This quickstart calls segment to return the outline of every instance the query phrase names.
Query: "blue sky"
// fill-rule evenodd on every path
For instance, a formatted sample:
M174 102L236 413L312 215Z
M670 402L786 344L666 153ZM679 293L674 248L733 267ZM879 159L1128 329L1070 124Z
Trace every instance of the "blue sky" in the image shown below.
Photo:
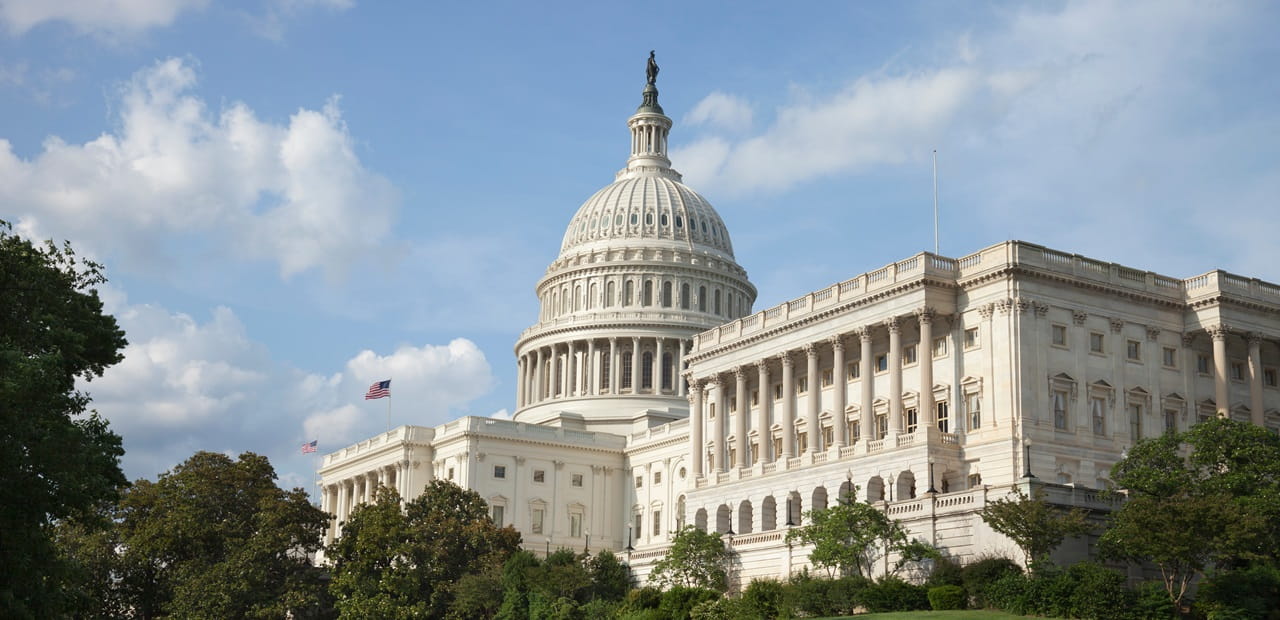
M153 477L198 450L263 452L276 464L284 484L310 486L315 460L299 455L299 444L318 438L322 452L341 448L385 427L385 403L361 400L370 381L393 377L392 422L434 425L461 415L502 415L514 405L514 338L537 317L533 285L553 258L576 207L623 167L629 143L625 120L638 104L647 52L657 50L662 105L676 123L671 139L675 168L716 206L732 233L736 254L760 292L757 310L933 247L930 151L938 149L942 253L957 257L1011 237L1184 278L1216 268L1280 282L1280 163L1279 6L1266 2L806 3L376 3L351 0L269 0L229 4L195 0L0 0L0 216L31 237L66 239L107 265L110 282L101 293L128 333L126 360L86 388L126 442L125 468L130 477Z

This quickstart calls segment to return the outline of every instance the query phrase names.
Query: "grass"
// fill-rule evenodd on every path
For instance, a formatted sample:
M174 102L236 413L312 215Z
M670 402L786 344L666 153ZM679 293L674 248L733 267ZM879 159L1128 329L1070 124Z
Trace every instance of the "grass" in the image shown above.
M925 611L880 613L837 617L861 620L912 620L935 619L975 620L1002 620L1019 619L1025 617L999 611L987 610L965 610L963 611ZM823 620L835 620L835 618L829 618Z

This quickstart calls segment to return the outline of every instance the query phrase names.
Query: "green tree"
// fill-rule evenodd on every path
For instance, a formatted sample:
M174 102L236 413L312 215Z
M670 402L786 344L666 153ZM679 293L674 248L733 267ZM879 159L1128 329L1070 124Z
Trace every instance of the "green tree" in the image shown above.
M423 495L401 506L400 498L393 489L378 489L375 502L358 507L344 525L342 535L326 551L333 564L331 588L341 618L411 618L444 617L455 598L455 586L463 576L477 574L502 564L520 545L520 536L512 527L499 528L489 518L487 505L478 494L447 481L435 480L428 484Z
M710 589L724 592L727 588L727 564L730 556L719 534L709 534L689 524L677 531L665 556L655 564L650 577L651 581L664 587L681 587Z
M112 502L127 481L119 467L121 440L95 412L85 416L90 397L76 390L76 380L90 380L123 358L119 352L127 343L114 318L104 314L102 304L93 288L105 281L100 264L78 260L69 244L59 248L50 241L39 247L10 233L11 225L0 220L0 429L0 483L11 500L0 503L0 554L5 569L0 570L0 616L14 618L57 616L73 603L67 581L79 570L54 551L53 528L60 521L77 521L86 526L102 525L101 507Z
M1044 491L1036 488L1030 497L1019 488L1014 488L1015 499L1002 498L989 503L980 514L981 518L994 530L1006 536L1022 549L1027 567L1035 560L1045 558L1067 538L1084 534L1091 530L1087 511L1079 508L1064 510L1053 506L1046 501Z
M894 568L894 573L908 562L932 557L925 549L926 545L917 541L909 541L906 532L899 523L869 504L843 498L836 506L809 511L805 515L808 525L792 529L787 536L787 542L813 545L808 559L815 565L827 569L828 574L871 576L877 559L886 553L897 552L903 557Z
M591 575L593 599L611 601L620 601L624 599L627 592L631 587L631 579L628 567L612 551L604 550L593 557L588 563L588 569Z
M142 479L127 491L114 512L116 545L112 558L112 590L125 608L135 610L137 616L276 618L290 615L305 617L318 611L323 601L322 571L311 564L308 556L321 548L320 540L328 520L326 514L311 505L303 489L283 490L276 485L277 475L266 457L247 452L234 459L218 453L198 452L153 483Z

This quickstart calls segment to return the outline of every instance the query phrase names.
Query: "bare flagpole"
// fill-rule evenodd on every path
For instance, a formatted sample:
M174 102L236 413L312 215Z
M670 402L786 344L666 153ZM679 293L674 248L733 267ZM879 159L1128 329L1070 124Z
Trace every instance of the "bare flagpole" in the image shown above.
M933 207L935 242L935 254L939 254L939 239L938 216L938 202L937 179L937 150L933 149Z

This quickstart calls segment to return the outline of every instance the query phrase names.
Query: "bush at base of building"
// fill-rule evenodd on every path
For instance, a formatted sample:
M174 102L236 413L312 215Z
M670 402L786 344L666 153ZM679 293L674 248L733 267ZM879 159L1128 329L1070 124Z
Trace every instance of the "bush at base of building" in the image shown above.
M1013 561L1003 557L985 557L964 566L960 571L961 584L971 599L971 604L976 608L984 608L990 606L986 594L987 588L1007 576L1014 575L1021 575L1022 569Z
M953 585L945 585L931 588L928 591L928 599L932 610L962 610L967 608L967 595L962 587Z
M1199 588L1195 608L1197 613L1213 620L1241 618L1260 618L1270 620L1280 618L1280 569L1267 566L1256 566L1248 568L1212 574Z
M860 594L860 601L868 612L876 613L881 612L926 610L930 608L927 592L924 586L911 584L899 578L892 576L887 576L867 586Z
M785 587L782 611L795 615L812 616L816 617L849 615L862 604L861 597L863 593L873 582L861 576L852 576L834 579L815 578L806 572L792 577Z
M711 589L679 586L675 586L662 593L661 600L658 609L662 617L672 620L685 620L689 618L690 611L701 602L719 599L723 596L720 592Z
M745 617L752 618L779 618L789 616L787 597L787 585L772 579L760 579L753 581L744 589L740 598L744 606Z
M1001 578L986 588L986 601L989 606L1020 615L1038 615L1086 619L1120 620L1139 617L1137 593L1125 587L1125 576L1092 562L1081 562L1065 570L1052 565L1038 565L1029 575L1011 574Z

